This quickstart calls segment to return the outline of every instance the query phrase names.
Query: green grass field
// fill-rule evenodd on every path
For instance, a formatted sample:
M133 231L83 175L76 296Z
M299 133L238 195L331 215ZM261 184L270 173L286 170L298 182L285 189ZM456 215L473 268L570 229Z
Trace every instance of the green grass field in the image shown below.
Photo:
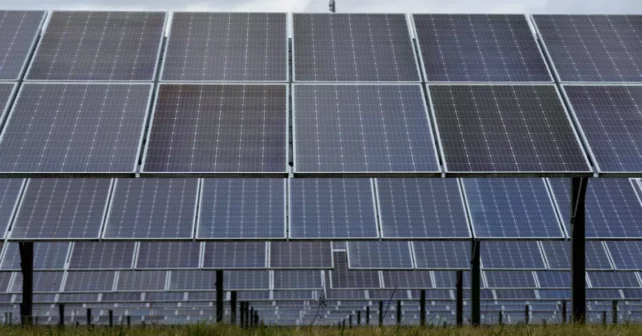
M455 336L555 336L585 335L589 336L598 335L638 336L642 335L642 325L629 325L608 326L594 325L581 326L563 325L533 326L500 326L473 328L468 327L460 328L425 328L413 327L359 328L347 329L316 327L289 328L281 327L265 327L250 329L242 329L234 327L202 325L195 325L174 327L154 326L125 328L121 327L108 328L104 327L66 327L62 329L55 327L36 327L24 328L17 326L6 326L0 327L0 335L5 336L57 335L66 336L94 336L105 335L124 336L128 335L145 336L167 336L174 335L197 336L213 335L230 336L297 336L301 335L320 336L367 336L371 335L386 336L408 335Z

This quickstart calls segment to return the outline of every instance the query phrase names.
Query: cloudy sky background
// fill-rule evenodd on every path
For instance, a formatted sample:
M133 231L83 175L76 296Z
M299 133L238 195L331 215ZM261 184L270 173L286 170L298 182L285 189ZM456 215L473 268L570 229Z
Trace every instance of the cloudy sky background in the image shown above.
M505 13L595 13L615 14L619 13L634 14L642 14L642 0L387 0L337 0L337 12L400 12L407 13L436 12ZM328 12L328 0L142 0L57 0L53 1L33 0L1 0L0 9L69 9L150 10L175 11L181 10L196 11L247 11L312 12Z

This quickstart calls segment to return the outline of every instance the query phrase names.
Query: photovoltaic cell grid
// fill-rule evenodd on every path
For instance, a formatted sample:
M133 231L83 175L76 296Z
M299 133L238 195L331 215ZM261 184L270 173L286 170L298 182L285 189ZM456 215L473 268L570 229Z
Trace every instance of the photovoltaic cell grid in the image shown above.
M457 81L470 82L550 82L551 78L544 60L524 15L482 15L414 14L413 19L427 81L436 81L453 82Z
M537 288L535 280L531 271L485 271L483 273L486 279L487 287L490 288L533 288L533 289Z
M537 277L540 288L555 289L565 289L570 287L571 281L571 273L563 271L537 271Z
M165 289L165 285L167 273L166 271L119 271L116 291L159 291Z
M192 242L141 242L136 263L136 269L195 269L199 267L200 259L200 243Z
M27 76L28 80L93 80L116 81L153 81L163 34L166 13L160 12L99 12L61 11L52 13L47 27L38 47Z
M33 291L41 293L59 293L62 285L64 272L33 272ZM22 293L22 273L16 273L12 285L10 292L14 293Z
M71 243L67 242L41 242L34 245L33 269L38 271L49 270L61 270L65 269L65 265ZM4 255L0 264L0 269L3 270L20 271L20 257L18 243L8 243L4 253Z
M287 86L278 84L267 85L197 85L161 84L159 87L144 160L143 171L148 173L286 173L287 145Z
M640 283L637 278L635 272L588 272L587 274L592 288L640 288Z
M606 243L616 269L619 270L642 270L642 258L639 257L642 255L642 242L636 241L608 241Z
M403 14L293 14L293 60L295 81L346 81L350 82L367 81L420 81L419 73L405 17Z
M198 179L117 179L103 236L106 239L192 239L196 214Z
M20 193L23 187L25 179L0 179L0 236L3 240L10 225L12 217L18 205L19 201Z
M642 82L642 50L639 43L642 38L642 17L638 16L618 15L533 15L534 21L550 56L553 65L561 81L566 82Z
M564 91L571 105L571 109L577 119L580 132L587 141L599 172L604 173L642 172L642 117L642 86L564 86Z
M325 269L333 267L332 251L330 242L322 241L307 241L303 242L290 241L286 242L270 242L270 268L275 269Z
M162 80L201 81L267 81L278 82L287 80L287 56L286 13L173 13L171 31L167 46L162 74Z
M18 80L20 77L24 68L27 63L27 59L34 45L45 15L45 11L0 11L0 80Z
M379 208L379 219L381 224L382 238L404 238L409 239L432 238L470 238L471 235L457 179L423 179L419 178L407 179L380 179L376 179Z
M475 237L480 238L563 238L564 236L546 187L545 180L538 178L505 178L499 179L483 178L462 179Z
M372 194L371 179L290 179L290 217L290 238L312 239L317 238L329 239L352 238L378 238L378 233Z
M294 126L294 155L295 173L350 173L387 172L392 173L407 172L435 174L440 171L423 93L419 84L393 85L360 85L356 84L326 85L299 84L294 86L293 122Z
M553 270L570 270L571 250L571 243L568 241L541 241L543 251L548 263L549 268ZM601 241L587 241L585 245L586 263L586 270L612 270L613 268L609 259L608 253L605 249Z
M281 270L273 272L274 281L273 279L274 289L298 289L296 290L305 289L322 289L321 272L317 270Z
M286 238L285 199L286 179L253 179L238 178L234 179L203 179L198 221L197 238L202 239L257 239Z
M383 288L394 289L394 288L403 289L424 289L433 287L433 283L430 271L382 271L383 279Z
M269 289L269 272L265 270L258 271L256 270L237 270L233 271L224 271L224 290L265 290Z
M4 158L0 164L0 172L11 173L131 173L135 172L152 86L145 84L43 84L28 83L23 84L0 139L0 155Z
M183 271L171 271L169 286L169 290L184 290L195 291L206 290L215 291L215 271L195 270L185 270Z
M480 248L482 268L486 270L540 270L547 269L540 249L536 241L489 241L483 243Z
M335 266L333 270L328 272L329 273L331 288L336 289L376 289L381 288L378 271L368 270L349 270L347 253L339 252L334 252L334 260ZM326 287L328 287L327 282L326 283Z
M205 244L205 251L203 264L203 268L222 269L263 269L267 267L266 246L266 242L209 242Z
M457 173L511 173L515 174L530 173L563 174L576 173L590 173L590 167L554 85L492 85L486 86L472 85L430 85L429 89L438 130L438 136L443 152L445 162L446 172Z
M410 242L404 241L352 241L348 243L347 253L348 259L348 265L350 269L374 269L378 270L385 269L414 269L413 265L410 246Z
M412 241L415 264L417 269L426 269L430 270L443 269L457 269L466 270L470 269L471 247L471 243L467 241Z
M131 269L133 265L135 242L76 242L73 248L69 265L69 270L108 270Z
M634 188L628 178L611 178L609 179L590 179L587 186L586 197L586 221L586 238L603 239L631 238L636 239L642 238L642 228L639 224L639 218L642 218L642 206ZM570 227L570 179L548 179L566 227L567 232L571 232Z
M82 179L78 178L60 179L33 179L29 180L11 231L10 238L20 240L98 239L107 205L108 196L111 183L111 179Z
M68 272L64 287L64 292L111 292L114 285L114 280L116 272L110 271L79 271L77 272Z

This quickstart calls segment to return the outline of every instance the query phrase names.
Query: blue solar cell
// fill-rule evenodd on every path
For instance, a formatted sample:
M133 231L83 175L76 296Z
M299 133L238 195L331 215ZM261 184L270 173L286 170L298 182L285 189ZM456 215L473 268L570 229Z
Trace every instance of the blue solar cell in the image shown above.
M571 295L570 290L560 289L556 290L541 290L537 291L539 292L540 299L559 300L565 299L567 300L571 298Z
M286 179L237 179L203 179L202 194L200 202L197 236L200 239L256 239L286 238L285 209L285 199Z
M434 271L433 273L435 280L435 288L455 288L457 279L457 272L449 271ZM463 272L463 288L470 288L470 272Z
M454 179L380 179L376 179L377 191L377 196L379 204L379 216L383 238L404 238L408 239L431 238L469 238L471 235L458 181Z
M486 279L487 287L490 288L536 288L536 283L532 271L485 271L483 273Z
M215 289L215 271L199 270L184 270L180 271L170 271L169 290L196 291L205 290L209 290L211 291Z
M322 281L321 272L317 270L281 270L273 272L273 281L274 289L322 289Z
M269 272L265 270L257 271L259 270L240 270L236 271L224 271L224 290L258 290L269 289Z
M205 250L203 264L203 268L220 269L263 269L267 267L267 251L265 242L209 242L205 244Z
M347 244L348 265L350 269L414 269L411 254L411 243L404 241L375 241L371 242L365 241L352 241Z
M383 279L383 288L394 289L392 288L405 289L426 289L434 287L430 271L382 271Z
M514 300L516 299L521 300L532 300L537 299L536 292L535 290L517 289L503 289L499 290L495 290L495 294L497 299Z
M588 272L587 274L591 284L591 288L638 288L641 286L635 272Z
M58 293L60 290L63 283L63 272L33 272L33 291L39 293ZM11 292L16 293L22 293L22 273L16 273L11 288Z
M620 178L608 179L590 179L587 186L585 212L586 238L614 239L621 238L642 238L642 228L639 224L639 218L642 218L642 206L635 190L629 179ZM570 215L570 179L548 179L563 220L566 225L567 232L570 232Z
M481 244L481 263L483 268L487 270L535 270L546 269L545 263L537 241L489 241Z
M446 269L458 269L465 270L470 268L471 248L471 243L467 241L412 241L415 263L417 269L427 269L431 270Z
M116 291L134 291L138 292L143 291L161 291L165 289L167 273L166 271L119 271Z
M381 288L381 286L378 271L366 270L348 270L348 260L347 253L339 252L334 252L334 260L335 266L334 270L330 271L330 288L337 289L358 289Z
M570 270L571 247L571 243L567 241L543 241L542 244L543 252L546 257L550 269L555 270ZM587 241L585 246L586 252L586 266L587 270L610 270L613 268L609 260L608 252L605 249L601 241Z
M19 197L25 181L24 179L0 179L0 239L4 239L7 231L11 223L11 220L15 212L19 202Z
M191 269L198 268L200 263L200 243L192 242L141 242L137 256L136 269Z
M566 271L537 271L537 277L540 287L546 289L560 289L569 288L571 284L571 273Z
M560 225L543 179L533 178L513 178L493 179L488 178L484 179L462 179L472 222L473 232L476 238L564 238Z
M614 289L586 289L586 296L587 300L617 300L622 299L622 296L620 290Z
M353 238L378 238L378 233L373 200L373 193L370 179L290 179L290 238L324 238L328 239Z
M42 11L0 11L0 80L16 80L20 79L25 67L28 64L27 60L34 47L42 25L46 16L46 12Z
M108 270L131 269L133 264L135 246L135 242L76 242L73 248L69 264L69 269L76 270Z
M619 270L642 270L642 253L642 242L636 241L610 241L606 243L616 269Z
M116 272L110 271L79 271L75 272L67 272L67 278L64 285L64 292L111 292L113 289Z
M312 241L308 242L297 242L292 241L288 242L270 242L270 268L275 269L324 269L333 267L331 243L327 242Z
M64 270L71 244L68 242L40 242L34 245L34 265L33 263L34 270ZM18 244L16 243L7 243L2 260L0 264L0 269L5 270L20 270L20 258Z

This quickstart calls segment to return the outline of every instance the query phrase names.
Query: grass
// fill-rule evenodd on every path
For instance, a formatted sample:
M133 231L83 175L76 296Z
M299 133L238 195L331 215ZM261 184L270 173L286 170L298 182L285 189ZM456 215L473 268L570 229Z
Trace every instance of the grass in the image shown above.
M119 326L114 328L98 327L89 328L83 327L67 327L63 329L55 327L36 327L22 328L18 326L0 326L0 335L5 336L123 336L133 335L138 336L246 336L389 336L420 336L524 336L564 336L579 335L594 336L598 335L637 336L642 335L642 324L622 324L616 326L584 325L508 326L498 326L474 328L467 327L461 328L442 327L436 328L403 327L397 328L393 327L377 328L378 327L345 329L324 327L303 327L299 328L277 327L263 327L251 329L241 329L236 327L207 325L169 326L155 326L124 328Z

